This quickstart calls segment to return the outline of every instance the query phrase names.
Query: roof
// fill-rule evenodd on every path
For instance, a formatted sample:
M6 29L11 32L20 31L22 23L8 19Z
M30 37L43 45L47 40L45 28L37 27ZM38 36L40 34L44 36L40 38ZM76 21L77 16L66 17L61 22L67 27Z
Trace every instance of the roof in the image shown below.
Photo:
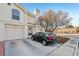
M12 3L14 4L18 7L25 13L29 16L34 17L35 15L31 13L26 9L19 3Z

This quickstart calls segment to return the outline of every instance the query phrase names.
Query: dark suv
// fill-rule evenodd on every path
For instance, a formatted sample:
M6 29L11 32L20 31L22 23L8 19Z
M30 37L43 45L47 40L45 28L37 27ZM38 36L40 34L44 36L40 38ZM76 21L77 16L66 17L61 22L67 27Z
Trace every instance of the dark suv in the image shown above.
M48 43L56 43L57 42L56 35L54 33L50 32L37 32L37 33L31 36L31 39L42 43L44 46L48 45Z

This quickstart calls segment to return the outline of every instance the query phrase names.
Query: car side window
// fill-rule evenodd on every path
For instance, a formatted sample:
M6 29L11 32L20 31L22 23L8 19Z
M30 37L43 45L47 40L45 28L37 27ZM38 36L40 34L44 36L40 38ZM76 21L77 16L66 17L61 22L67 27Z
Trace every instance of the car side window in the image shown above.
M41 36L45 36L45 34L43 33L38 34Z
M37 35L39 35L39 33L34 34Z

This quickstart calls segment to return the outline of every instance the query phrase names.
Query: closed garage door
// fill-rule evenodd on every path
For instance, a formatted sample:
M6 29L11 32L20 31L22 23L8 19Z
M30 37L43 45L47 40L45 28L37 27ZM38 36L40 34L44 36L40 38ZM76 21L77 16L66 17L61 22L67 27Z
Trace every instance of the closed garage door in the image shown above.
M16 26L10 25L6 25L5 28L5 40L9 40L18 39L24 38L24 27L22 26Z

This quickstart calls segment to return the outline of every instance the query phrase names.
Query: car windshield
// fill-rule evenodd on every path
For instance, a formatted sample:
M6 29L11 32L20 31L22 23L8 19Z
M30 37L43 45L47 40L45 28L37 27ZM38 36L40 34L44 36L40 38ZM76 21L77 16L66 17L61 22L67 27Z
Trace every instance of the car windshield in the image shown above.
M54 33L50 32L46 32L48 36L49 34L49 36L56 35Z

